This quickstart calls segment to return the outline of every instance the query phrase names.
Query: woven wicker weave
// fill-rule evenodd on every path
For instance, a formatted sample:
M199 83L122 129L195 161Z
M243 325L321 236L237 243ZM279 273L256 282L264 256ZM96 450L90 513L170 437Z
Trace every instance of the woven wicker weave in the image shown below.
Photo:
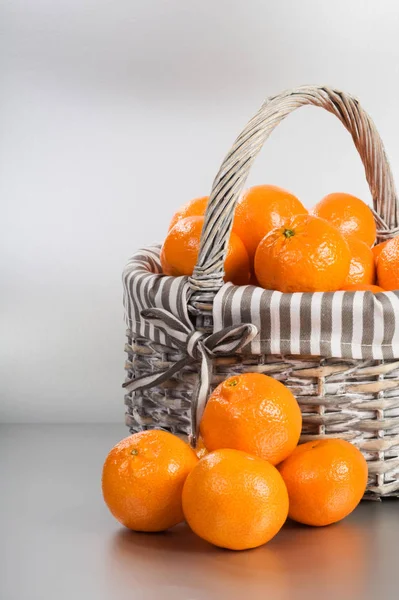
M302 441L332 437L344 438L357 445L369 462L369 479L366 497L376 499L385 496L399 496L399 360L365 360L296 356L238 355L214 358L211 388L232 374L255 371L273 376L289 387L299 402L303 417ZM336 115L350 133L363 162L372 197L380 242L394 236L399 232L399 208L392 176L382 143L373 123L354 98L344 93L324 87L302 87L268 99L237 139L216 176L208 204L198 262L190 281L193 292L188 304L196 331L212 333L212 305L215 294L223 284L223 265L236 203L243 188L252 163L271 132L290 112L303 105L319 106ZM132 432L148 428L161 427L180 435L190 435L192 429L191 402L199 376L197 363L185 367L167 381L150 389L137 390L126 394L125 401L127 407L126 422ZM166 370L185 357L178 349L135 336L129 329L127 347L127 382L160 369Z

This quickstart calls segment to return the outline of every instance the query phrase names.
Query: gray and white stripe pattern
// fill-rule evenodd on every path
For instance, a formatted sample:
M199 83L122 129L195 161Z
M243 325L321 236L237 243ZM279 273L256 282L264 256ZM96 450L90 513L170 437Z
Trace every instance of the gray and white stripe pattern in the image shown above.
M213 305L214 334L228 327L249 323L256 326L259 333L241 352L250 354L295 355L359 359L386 359L399 358L399 292L387 292L375 294L368 292L330 292L282 294L276 291L269 291L253 286L236 286L226 283L216 295ZM191 323L187 307L190 291L187 278L162 276L159 256L160 245L154 245L137 252L128 263L123 273L125 310L128 325L137 335L163 344L167 343L167 334L143 318L140 313L147 308L159 308L170 312L184 323Z
M187 307L188 298L190 291L187 277L177 277L165 276L161 274L162 270L160 260L160 245L156 244L140 250L129 260L123 272L123 282L125 315L127 326L139 336L150 339L155 342L163 344L167 343L167 335L141 317L141 312L146 309L153 308L161 308L168 311L185 323L190 323Z
M348 292L284 293L266 290L252 286L235 286L231 284L225 284L215 297L213 308L214 327L215 331L225 327L249 322L257 327L259 334L242 352L254 354L294 355L360 359L390 359L399 357L399 292L383 292L376 294L369 292Z

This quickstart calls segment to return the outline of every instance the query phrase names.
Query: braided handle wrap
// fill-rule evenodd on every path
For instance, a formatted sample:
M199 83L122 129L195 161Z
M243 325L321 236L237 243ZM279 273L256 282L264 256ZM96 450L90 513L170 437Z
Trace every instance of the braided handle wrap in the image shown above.
M233 221L235 206L244 186L252 164L266 140L277 125L292 112L301 106L310 105L321 107L337 116L351 135L364 165L366 178L371 192L378 229L379 242L399 232L399 207L392 174L381 139L371 118L361 107L357 99L346 93L326 87L304 86L267 99L236 140L225 159L214 181L206 212L197 264L189 281L192 289L205 292L216 292L223 284L225 255Z

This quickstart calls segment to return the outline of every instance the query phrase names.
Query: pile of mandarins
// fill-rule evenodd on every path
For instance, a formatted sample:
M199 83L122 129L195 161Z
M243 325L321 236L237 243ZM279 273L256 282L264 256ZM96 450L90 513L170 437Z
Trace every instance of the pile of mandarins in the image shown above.
M103 466L102 487L105 502L116 519L132 530L146 532L163 531L185 520L197 535L216 546L236 550L253 548L266 543L278 533L288 517L305 525L324 526L341 520L354 510L365 492L368 474L367 463L360 451L347 441L336 439L313 441L298 445L302 423L301 410L291 391L279 381L260 373L247 373L228 378L215 389L208 400L200 426L201 437L195 450L177 436L162 430L147 430L127 437L111 450Z
M322 199L309 213L299 200L289 192L273 185L260 185L248 189L238 201L225 261L225 280L238 285L253 284L268 289L283 292L307 292L349 290L368 290L375 292L399 289L399 237L376 245L376 226L373 212L362 200L345 193L333 193ZM201 197L188 202L174 215L161 251L161 260L163 272L168 275L191 275L196 263L208 197Z

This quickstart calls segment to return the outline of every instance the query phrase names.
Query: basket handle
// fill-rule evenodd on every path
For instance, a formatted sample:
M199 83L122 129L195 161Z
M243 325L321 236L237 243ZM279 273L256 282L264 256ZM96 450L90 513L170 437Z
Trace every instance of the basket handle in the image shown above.
M235 207L244 186L252 164L266 140L277 125L296 109L302 106L311 105L321 107L337 116L351 135L362 160L373 200L374 212L378 226L378 238L381 242L399 232L399 206L392 174L381 139L371 118L361 107L357 99L346 93L326 87L304 86L267 99L236 140L226 157L214 181L206 211L197 264L189 281L192 290L215 292L223 286L224 262L234 216Z

